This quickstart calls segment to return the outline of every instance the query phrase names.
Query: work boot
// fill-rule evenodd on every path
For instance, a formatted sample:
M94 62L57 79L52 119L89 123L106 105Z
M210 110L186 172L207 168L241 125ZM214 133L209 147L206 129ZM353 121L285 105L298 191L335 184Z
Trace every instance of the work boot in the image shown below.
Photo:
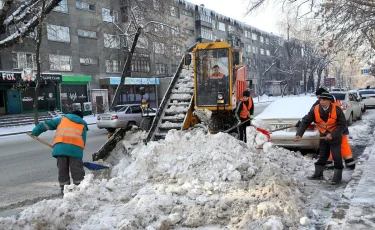
M342 179L342 171L344 170L340 169L334 169L334 173L333 178L331 182L332 185L336 185L340 183Z
M353 170L355 169L355 163L356 163L354 159L352 158L348 159L346 159L345 162L346 167Z
M323 171L325 166L319 165L315 165L315 171L313 175L308 177L309 180L322 180L323 178Z

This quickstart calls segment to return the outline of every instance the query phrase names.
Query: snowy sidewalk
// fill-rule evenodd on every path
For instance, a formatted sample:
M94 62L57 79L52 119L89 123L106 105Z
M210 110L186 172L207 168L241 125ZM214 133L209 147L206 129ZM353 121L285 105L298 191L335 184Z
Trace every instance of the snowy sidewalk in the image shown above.
M342 195L341 201L334 212L332 217L331 230L346 230L353 229L360 230L375 229L375 144L366 148L362 156L358 161L356 169L352 175L352 179L347 186ZM375 143L375 132L374 132L370 141L370 143Z

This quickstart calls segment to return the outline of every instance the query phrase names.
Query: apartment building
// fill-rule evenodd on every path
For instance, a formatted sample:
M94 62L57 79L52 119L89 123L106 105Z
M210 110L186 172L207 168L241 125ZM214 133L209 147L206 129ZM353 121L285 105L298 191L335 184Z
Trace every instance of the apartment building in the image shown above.
M75 103L93 102L95 109L99 112L103 111L113 97L116 87L120 82L121 72L130 49L134 35L126 30L134 23L129 12L132 7L127 0L106 0L102 1L90 0L62 0L59 6L52 11L43 23L43 35L41 51L42 81L39 98L39 111L45 111L55 107L69 112ZM131 72L126 73L126 80L118 103L140 103L139 86L146 87L146 96L150 100L152 106L156 106L158 101L158 84L165 82L164 78L173 75L185 49L193 44L198 40L211 41L218 39L226 40L234 46L243 48L243 64L247 65L248 75L254 86L254 93L259 94L261 85L267 88L266 92L278 93L282 76L273 68L265 73L265 70L276 60L272 55L276 48L272 42L279 39L270 34L205 8L182 0L171 0L167 5L155 0L149 0L150 11L140 16L136 22L145 24L151 20L164 22L145 27L140 36L131 63ZM32 34L28 37L23 39L23 43L0 52L0 114L24 113L32 111L34 85L32 80L36 70L35 41ZM30 80L21 80L28 77ZM7 32L12 33L12 28Z

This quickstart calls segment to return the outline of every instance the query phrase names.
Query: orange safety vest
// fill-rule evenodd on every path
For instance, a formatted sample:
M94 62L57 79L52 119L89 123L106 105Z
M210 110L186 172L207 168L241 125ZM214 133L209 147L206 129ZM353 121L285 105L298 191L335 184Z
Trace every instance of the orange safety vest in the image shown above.
M215 74L211 74L210 77L210 79L222 79L225 75L222 73L218 73L217 77Z
M352 159L353 158L352 151L349 144L347 135L342 135L341 153L342 158L344 158L344 160ZM332 150L331 152L328 161L332 161Z
M337 126L337 122L336 105L331 103L332 109L331 107L331 112L327 121L328 122L324 122L321 118L319 112L319 106L321 105L316 105L314 109L315 119L316 127L318 128L319 132L323 134L327 132L326 131L332 132Z
M249 112L253 105L252 101L250 98L248 99L249 103L247 107L246 107L245 103L242 103L242 110L240 112L240 118L245 119L246 119L250 117L250 112ZM240 101L244 102L242 98L241 97Z
M84 126L83 124L79 124L72 121L65 117L63 117L60 123L57 127L56 131L53 145L57 144L58 143L62 143L75 145L84 149L84 142L82 136Z

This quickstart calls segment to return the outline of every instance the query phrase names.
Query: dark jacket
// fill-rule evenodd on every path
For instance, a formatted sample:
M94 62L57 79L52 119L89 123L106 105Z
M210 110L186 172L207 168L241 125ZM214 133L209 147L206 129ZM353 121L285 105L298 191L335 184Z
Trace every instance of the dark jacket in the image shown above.
M250 99L252 103L252 106L250 110L250 115L253 115L254 113L254 103L252 98L250 96L248 100L249 101L242 101L242 100L238 103L236 111L236 116L237 120L241 120L240 117L240 113L242 109L243 103L245 103L246 107L248 106Z
M342 139L342 134L343 132L347 127L346 119L344 114L341 108L337 106L336 105L337 125L336 129L331 132L333 142ZM312 107L308 114L302 118L296 134L302 137L305 131L310 124L315 121L314 107ZM327 111L324 111L322 107L319 104L319 113L321 118L325 121L327 121L332 108L331 104ZM325 136L325 134L320 133L321 136Z

